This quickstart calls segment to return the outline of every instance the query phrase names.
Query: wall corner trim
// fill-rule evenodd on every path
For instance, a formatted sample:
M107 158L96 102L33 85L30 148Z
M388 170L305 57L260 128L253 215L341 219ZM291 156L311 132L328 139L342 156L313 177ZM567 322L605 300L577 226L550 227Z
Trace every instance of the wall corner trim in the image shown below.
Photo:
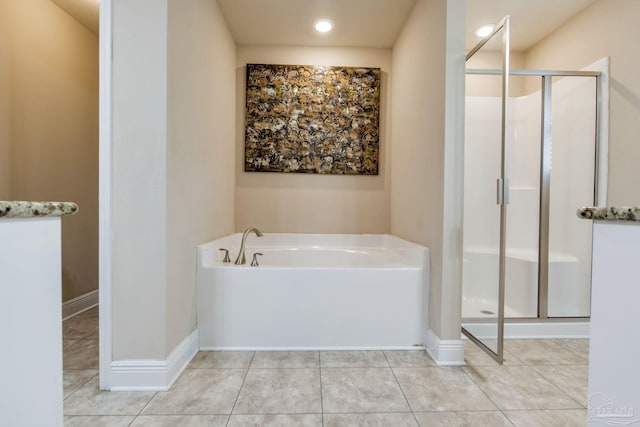
M428 353L438 366L461 366L465 365L464 356L464 343L462 339L454 340L441 340L435 332L431 328L427 332L427 336L426 349Z
M111 391L168 391L198 351L199 347L198 331L196 330L180 343L169 355L166 360L156 360L140 359L113 361L111 365Z

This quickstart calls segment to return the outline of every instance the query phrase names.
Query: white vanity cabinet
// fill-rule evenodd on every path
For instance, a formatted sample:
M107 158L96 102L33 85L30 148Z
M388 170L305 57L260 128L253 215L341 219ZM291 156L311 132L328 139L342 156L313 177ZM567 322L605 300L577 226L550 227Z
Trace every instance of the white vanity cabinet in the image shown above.
M28 212L17 213L14 208L11 214L2 216L3 208L8 202L0 202L0 425L16 427L23 426L63 426L62 330L61 307L61 215L67 214L57 211L37 211L39 216L29 216Z
M640 329L637 319L640 312L640 208L582 208L577 215L595 220L593 228L593 254L589 365L588 406L587 417L589 426L618 425L637 425L640 421Z

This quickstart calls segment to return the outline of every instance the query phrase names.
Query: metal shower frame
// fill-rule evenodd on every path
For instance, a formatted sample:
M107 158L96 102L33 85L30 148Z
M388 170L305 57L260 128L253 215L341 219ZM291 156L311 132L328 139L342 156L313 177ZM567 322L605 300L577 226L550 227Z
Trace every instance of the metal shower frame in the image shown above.
M595 154L594 201L598 200L600 140L600 128L602 109L601 72L595 71L533 70L510 70L510 51L509 47L510 19L507 14L496 26L492 32L466 54L467 61L486 44L491 38L504 29L502 48L503 52L503 69L467 69L465 74L478 75L502 75L502 91L501 174L497 181L497 202L500 206L500 238L498 302L497 347L495 352L462 326L463 333L501 365L503 361L505 277L507 208L508 202L509 186L507 174L507 123L510 76L518 76L541 77L542 104L541 119L541 150L538 261L538 316L534 318L511 318L510 321L526 322L553 321L587 321L589 317L572 317L550 318L548 312L549 282L549 219L551 170L550 162L545 161L549 158L551 147L551 101L553 77L594 77L596 81Z

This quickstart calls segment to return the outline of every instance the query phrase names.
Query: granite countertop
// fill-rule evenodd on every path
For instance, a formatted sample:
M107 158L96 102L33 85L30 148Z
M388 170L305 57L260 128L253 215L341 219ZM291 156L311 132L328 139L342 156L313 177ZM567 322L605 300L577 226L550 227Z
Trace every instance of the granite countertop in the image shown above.
M582 219L597 220L620 221L636 221L640 222L640 207L584 207L577 210L577 216Z
M25 201L0 201L0 219L5 218L23 218L46 217L56 217L75 214L78 210L77 204L70 202L47 202Z

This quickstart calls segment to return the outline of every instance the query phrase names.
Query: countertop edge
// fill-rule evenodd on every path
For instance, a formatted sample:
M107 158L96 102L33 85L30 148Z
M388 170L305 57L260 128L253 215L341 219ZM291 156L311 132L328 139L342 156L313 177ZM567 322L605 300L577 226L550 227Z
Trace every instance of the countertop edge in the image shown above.
M594 220L617 221L640 222L640 207L582 207L575 212L580 219Z
M50 201L46 202L40 201L0 201L0 219L9 218L31 218L54 217L59 217L69 215L73 215L79 211L78 204L71 202L58 202Z

